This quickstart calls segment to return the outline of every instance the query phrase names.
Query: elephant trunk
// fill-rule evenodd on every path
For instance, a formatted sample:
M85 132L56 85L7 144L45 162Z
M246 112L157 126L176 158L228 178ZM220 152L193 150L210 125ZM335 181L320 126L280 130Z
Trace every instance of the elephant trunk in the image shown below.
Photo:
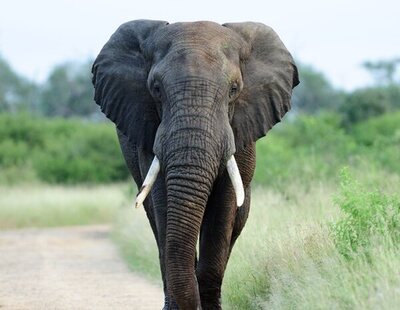
M190 147L178 150L174 147L167 152L166 171L167 205L166 255L167 277L168 289L181 309L196 309L200 307L200 300L194 268L196 247L204 212L213 183L217 175L220 162L216 154L204 147Z

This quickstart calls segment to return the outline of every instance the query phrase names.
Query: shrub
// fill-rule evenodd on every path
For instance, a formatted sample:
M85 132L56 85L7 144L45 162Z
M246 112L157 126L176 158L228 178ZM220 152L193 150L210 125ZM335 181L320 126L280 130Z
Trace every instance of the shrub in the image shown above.
M390 244L397 244L400 240L400 200L396 197L386 195L378 191L368 191L350 177L346 168L341 173L341 189L340 194L336 197L335 202L343 213L344 217L337 222L332 227L332 233L336 247L343 256L349 259L353 257L353 254L361 251L367 255L372 241L384 242Z
M16 143L21 143L25 144L30 148L38 147L43 145L44 136L42 127L41 129L41 124L43 120L36 119L31 117L27 114L12 115L10 114L0 114L0 141L8 140L12 140Z
M256 182L284 189L286 185L290 181L301 176L301 183L310 184L323 178L332 178L336 173L337 169L347 163L356 152L357 146L353 138L340 127L340 118L334 114L326 114L318 117L312 116L302 116L291 122L282 123L275 128L263 139L257 143L257 168L255 176Z
M390 144L393 142L393 138L396 138L400 136L400 111L395 113L389 113L379 117L371 119L361 123L354 126L352 130L352 134L357 142L360 144L368 146L372 146L376 143L386 142L386 144Z
M0 166L17 166L21 165L26 162L29 152L29 148L26 142L16 140L6 139L0 142Z
M45 151L37 153L34 159L34 166L40 179L50 183L100 183L117 181L126 179L128 174L120 151L115 132L104 124L77 124L73 125L74 131L70 131L63 123L61 128L53 128L52 137L46 141ZM53 135L61 132L65 135Z
M41 181L52 183L99 183L119 181L127 178L128 172L125 166L113 126L108 123L91 123L80 120L33 118L27 115L10 115L2 114L0 118L0 171L7 174L7 177L1 177L0 182L24 181L24 176L28 176L31 182L32 175L36 175ZM24 173L28 170L32 172Z

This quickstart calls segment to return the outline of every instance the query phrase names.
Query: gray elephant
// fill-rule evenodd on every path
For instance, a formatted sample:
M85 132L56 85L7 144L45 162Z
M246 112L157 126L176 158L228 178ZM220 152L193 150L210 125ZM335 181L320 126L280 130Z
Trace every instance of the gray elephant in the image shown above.
M247 219L250 205L250 185L255 167L255 141L266 134L289 111L292 88L299 83L297 69L291 56L275 32L263 24L250 22L219 25L213 22L169 23L162 21L138 20L122 24L102 49L92 67L96 102L107 117L115 123L122 151L129 169L140 190L135 203L144 206L157 243L165 297L165 309L220 309L221 286L226 266L233 246ZM196 245L199 238L199 252L197 256Z

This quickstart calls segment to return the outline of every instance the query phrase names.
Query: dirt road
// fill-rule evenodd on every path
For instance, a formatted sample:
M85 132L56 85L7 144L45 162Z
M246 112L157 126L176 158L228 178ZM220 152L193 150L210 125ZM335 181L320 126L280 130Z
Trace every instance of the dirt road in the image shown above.
M119 256L114 246L109 239L109 226L88 226L87 227L36 229L29 229L0 232L0 309L75 309L161 309L163 297L161 289L129 271Z

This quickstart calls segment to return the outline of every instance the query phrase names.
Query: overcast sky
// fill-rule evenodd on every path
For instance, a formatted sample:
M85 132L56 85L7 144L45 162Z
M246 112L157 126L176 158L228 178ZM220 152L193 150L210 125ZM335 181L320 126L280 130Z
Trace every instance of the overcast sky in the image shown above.
M372 80L361 67L361 63L366 60L388 59L400 56L400 0L309 0L295 1L284 0L266 1L200 0L196 1L152 0L141 1L127 0L1 0L0 15L0 53L20 74L42 82L55 64L73 60L83 61L94 57L118 26L125 21L136 19L159 19L171 22L181 21L210 20L221 23L235 21L259 21L273 27L295 58L312 65L324 73L337 87L351 89L365 85Z

